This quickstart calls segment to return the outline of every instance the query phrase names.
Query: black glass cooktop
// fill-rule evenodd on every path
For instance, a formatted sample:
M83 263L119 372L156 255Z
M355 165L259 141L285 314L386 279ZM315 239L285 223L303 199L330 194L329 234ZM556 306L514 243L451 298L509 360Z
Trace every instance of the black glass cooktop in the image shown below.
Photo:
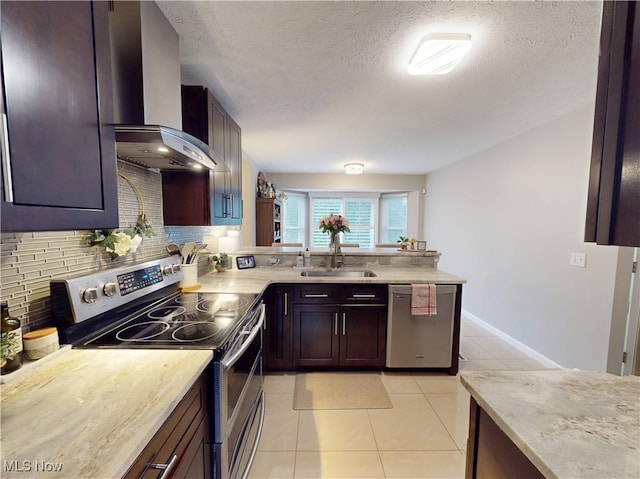
M117 324L81 341L76 347L90 347L149 348L183 348L216 349L222 346L230 335L239 327L242 320L257 301L259 295L247 294L194 293L179 293L145 311L124 319Z

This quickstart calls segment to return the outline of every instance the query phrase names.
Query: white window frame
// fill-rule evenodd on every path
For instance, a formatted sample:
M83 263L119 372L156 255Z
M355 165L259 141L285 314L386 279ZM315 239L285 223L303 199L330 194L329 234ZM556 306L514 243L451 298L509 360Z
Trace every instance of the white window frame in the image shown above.
M318 229L318 225L313 222L313 200L326 198L335 199L341 199L343 209L345 199L354 199L361 198L374 200L374 220L373 231L374 243L387 243L382 237L384 230L384 223L383 221L384 209L382 205L384 198L393 197L407 197L407 202L406 223L409 223L409 193L405 192L399 193L361 192L362 193L346 192L339 192L335 191L329 192L315 191L306 193L288 190L284 192L286 197L290 197L303 198L306 203L305 211L300 226L303 230L301 236L304 247L313 247L313 237L314 231ZM282 227L283 235L287 228L286 221L286 214L283 214L283 223ZM286 198L283 202L283 208L286 208ZM405 236L409 224L405 224Z
M384 206L384 200L388 198L401 197L405 198L407 204L405 214L405 222L403 230L393 242L394 242L398 239L400 235L405 236L407 235L409 206L409 193L388 193L386 194L381 194L379 202L379 214L378 218L379 236L376 236L379 243L389 243L390 241L383 237L385 232L386 232L388 223L383 220L387 212Z
M301 234L299 235L304 247L306 247L310 244L308 241L309 234L308 207L309 202L308 195L306 194L293 191L287 191L282 202L283 206L282 223L282 242L288 242L286 233L287 229L291 229L293 228L287 225L287 220L288 214L284 211L287 207L286 204L289 198L296 198L296 200L301 200L303 204L300 210L298 221L298 228L302 229Z
M334 214L344 214L345 208L345 201L351 199L364 199L372 201L373 211L373 220L372 231L373 243L371 247L375 247L376 238L378 237L379 205L379 193L364 192L360 193L334 192L310 192L309 195L308 223L313 222L314 201L325 199L337 199L341 200L341 211ZM318 225L315 224L311 226L308 236L308 244L314 247L313 238L313 228L318 229ZM329 240L327 237L327 245ZM354 226L354 229L359 228Z

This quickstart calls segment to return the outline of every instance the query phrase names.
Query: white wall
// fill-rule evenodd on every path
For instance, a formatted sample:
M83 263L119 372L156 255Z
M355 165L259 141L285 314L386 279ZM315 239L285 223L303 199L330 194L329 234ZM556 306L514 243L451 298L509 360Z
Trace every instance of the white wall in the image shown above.
M583 241L593 115L592 105L428 175L426 182L425 233L429 247L443 252L438 268L468 279L463 291L463 309L564 367L605 370L606 366L618 248L592 245ZM587 253L586 269L569 265L570 252Z
M243 170L242 181L243 214L241 230L242 242L242 246L246 247L255 246L256 240L256 226L255 213L257 176L260 170L258 166L249 158L244 155L242 165Z
M278 189L287 190L309 191L314 190L359 191L368 191L391 192L398 191L405 192L423 189L425 175L369 175L365 174L359 175L335 174L297 174L273 173L265 172L268 181L273 182Z

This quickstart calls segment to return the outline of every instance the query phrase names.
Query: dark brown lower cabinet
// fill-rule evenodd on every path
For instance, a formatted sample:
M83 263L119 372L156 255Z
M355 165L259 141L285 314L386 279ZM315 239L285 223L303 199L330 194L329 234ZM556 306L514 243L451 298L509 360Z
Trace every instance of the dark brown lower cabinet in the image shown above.
M467 446L467 458L465 479L544 479L543 475L479 405L471 397L470 408L469 435Z
M211 462L206 385L206 379L204 374L191 388L148 444L124 476L125 479L142 478L160 478L165 471L162 466L173 468L165 475L173 479L186 478L200 478L211 477Z
M330 367L339 365L339 347L338 324L339 308L334 305L323 306L315 305L295 305L294 310L294 361L297 367Z
M266 307L266 317L264 327L264 361L265 369L269 371L294 370L293 351L293 313L292 309L293 285L283 284L274 284L269 287L263 297Z
M265 327L264 365L267 371L308 369L349 368L370 368L381 369L385 364L387 317L387 286L366 284L273 284L263 297L267 306L267 317Z
M364 367L383 368L385 360L386 323L387 307L370 305L356 306L330 305L324 306L314 304L310 305L296 304L294 308L294 361L297 366L303 368L334 367Z

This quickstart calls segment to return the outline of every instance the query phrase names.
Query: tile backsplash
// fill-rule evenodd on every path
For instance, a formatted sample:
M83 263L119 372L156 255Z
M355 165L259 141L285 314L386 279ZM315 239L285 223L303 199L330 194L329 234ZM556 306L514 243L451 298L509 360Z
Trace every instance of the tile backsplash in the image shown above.
M89 246L86 240L91 232L86 230L37 232L0 233L0 248L0 299L8 301L11 314L21 320L24 332L46 325L49 319L49 283L51 279L78 275L112 267L138 263L151 259L166 256L166 244L171 241L181 244L187 241L199 241L210 232L208 227L164 227L162 211L162 186L160 173L118 161L118 171L130 179L140 190L144 203L145 214L157 235L150 238L145 237L135 254L130 253L124 257L111 260L109 254L102 248ZM125 179L118 177L119 223L121 228L127 228L134 225L142 209L134 189Z

